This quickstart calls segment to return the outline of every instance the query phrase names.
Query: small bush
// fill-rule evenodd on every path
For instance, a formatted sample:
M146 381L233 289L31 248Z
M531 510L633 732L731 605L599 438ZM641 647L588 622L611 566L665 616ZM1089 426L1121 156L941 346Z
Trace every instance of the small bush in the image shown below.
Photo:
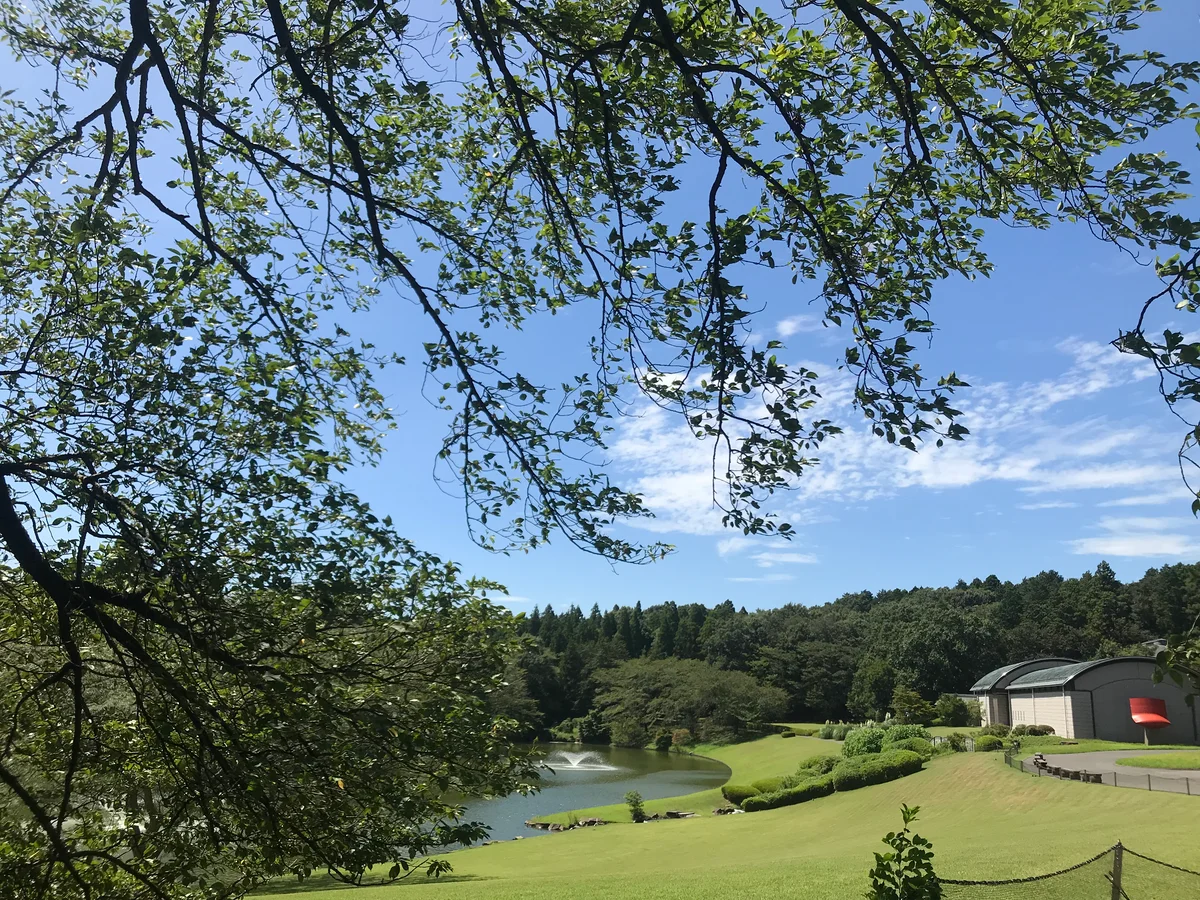
M813 727L808 727L804 728L793 728L792 730L795 735L809 737L817 735L820 729Z
M674 747L687 747L692 745L695 741L694 737L690 729L684 728L673 730L671 737L671 742Z
M832 777L836 790L844 791L894 780L920 770L924 762L919 754L906 750L893 750L881 754L845 759L833 770Z
M834 787L832 776L826 775L797 785L774 792L755 796L747 799L743 804L743 808L748 812L758 811L796 804L832 794Z
M925 740L931 740L931 734L925 726L917 724L897 724L886 725L885 745L910 738L921 738Z
M645 820L645 814L643 800L639 792L635 791L628 791L624 797L627 805L633 822L639 823Z
M831 722L826 722L818 731L818 737L828 740L833 738L833 734L835 726Z
M1011 731L1010 726L998 723L983 727L979 733L986 736L1007 737Z
M757 788L747 785L739 785L727 784L721 788L722 795L728 802L739 806L748 798L756 796L760 793Z
M932 758L935 752L933 743L923 738L917 737L911 737L885 745L888 750L906 750L918 753L924 760L928 760Z
M1048 725L1029 725L1026 731L1027 735L1032 736L1045 736L1055 734L1053 727Z
M659 731L654 738L654 746L657 751L665 752L670 750L672 743L672 733L668 731Z
M887 733L884 729L876 727L866 727L855 729L847 734L842 749L842 755L847 758L879 753L882 749L884 740Z
M1019 737L1027 734L1027 725L1018 725L1013 727L1009 733L1009 737Z
M968 736L960 732L954 732L947 736L947 743L954 752L965 752L967 747L967 742Z
M849 732L853 730L853 726L845 724L839 724L833 727L832 737L834 740L841 741L845 740Z
M802 762L795 773L802 779L830 773L842 759L838 756L830 755L823 755L810 758Z
M796 733L791 730L786 730L781 733L780 737L785 738L792 738L796 737Z
M981 735L975 738L974 746L977 752L989 752L1001 749L1003 746L1003 742L1000 738L993 735Z

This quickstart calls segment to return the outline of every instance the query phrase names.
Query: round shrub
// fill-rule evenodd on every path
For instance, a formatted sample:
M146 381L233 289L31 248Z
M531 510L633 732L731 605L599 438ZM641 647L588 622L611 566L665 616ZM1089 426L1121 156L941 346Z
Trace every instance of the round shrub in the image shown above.
M1027 734L1027 725L1018 725L1013 727L1009 733L1009 736L1014 737L1019 737Z
M746 799L756 796L760 793L756 788L748 785L739 785L727 784L721 788L722 794L727 801L735 805L741 805Z
M979 733L986 736L1007 737L1011 731L1010 726L999 723L995 723L982 728Z
M830 773L842 759L838 756L830 755L820 755L802 761L797 770L797 776L802 779Z
M886 749L891 750L906 750L918 753L923 759L928 760L932 758L935 752L933 744L929 741L920 737L911 737L885 745Z
M1045 736L1055 734L1053 727L1048 725L1031 725L1027 727L1026 734L1030 736Z
M669 731L660 731L655 736L653 742L655 750L662 752L669 751L672 745L672 733Z
M786 730L781 733L780 737L785 738L792 738L796 737L796 733L790 730Z
M977 752L988 752L998 750L1003 747L1003 742L1000 738L993 735L981 735L975 738L974 746Z
M845 724L840 724L833 726L832 739L839 741L845 740L849 732L853 730L853 726Z
M691 746L695 741L694 737L690 729L683 728L672 731L672 745L678 747L684 747Z
M876 754L881 751L886 733L884 729L876 727L864 727L855 729L847 734L842 749L842 756L847 757L855 757L870 754Z
M912 738L920 738L928 741L933 736L925 726L917 724L893 724L886 727L885 745Z
M896 779L920 770L924 762L919 754L906 750L892 750L883 753L845 759L836 766L832 773L832 777L836 791L853 790L864 786L882 783Z

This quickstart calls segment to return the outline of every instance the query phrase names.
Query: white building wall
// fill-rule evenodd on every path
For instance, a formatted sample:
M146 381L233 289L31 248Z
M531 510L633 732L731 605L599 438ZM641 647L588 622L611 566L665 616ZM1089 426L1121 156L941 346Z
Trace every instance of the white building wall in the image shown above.
M1088 695L1072 691L1054 691L1050 692L1034 692L1010 693L1013 726L1026 725L1047 725L1053 728L1055 734L1073 739L1091 736L1091 711Z

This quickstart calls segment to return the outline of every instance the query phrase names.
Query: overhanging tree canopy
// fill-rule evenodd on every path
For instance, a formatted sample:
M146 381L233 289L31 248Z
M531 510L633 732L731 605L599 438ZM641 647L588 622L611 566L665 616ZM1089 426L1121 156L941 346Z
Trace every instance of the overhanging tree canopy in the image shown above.
M1171 403L1196 397L1200 347L1179 331L1145 333L1145 309L1168 300L1192 311L1197 282L1196 223L1175 211L1187 178L1178 163L1141 148L1146 134L1193 111L1183 101L1199 69L1119 45L1149 5L1128 0L932 1L923 5L843 0L748 9L736 2L457 2L435 23L385 2L0 2L0 34L22 80L0 109L0 541L21 572L4 583L5 689L15 734L32 721L37 739L3 748L4 782L20 815L6 839L28 862L7 870L24 891L118 897L106 877L132 897L184 889L177 868L265 873L332 865L355 871L369 855L423 849L444 787L508 789L523 770L504 748L502 723L453 750L485 721L479 698L507 649L499 623L444 566L408 545L336 481L346 465L375 458L390 415L370 376L391 354L357 342L336 322L339 310L407 298L425 313L432 336L420 349L436 400L453 414L442 457L465 488L473 534L495 548L535 547L559 530L581 547L621 561L648 561L667 548L633 542L611 526L647 512L640 498L590 462L625 403L640 395L680 415L714 450L715 499L734 528L789 532L761 508L765 496L800 476L838 425L817 415L817 375L750 341L753 300L737 284L749 265L790 270L803 297L820 294L827 324L845 329L858 404L882 438L906 447L965 436L950 398L962 381L922 373L911 341L932 331L931 292L947 276L987 274L981 229L989 220L1043 228L1060 219L1085 220L1102 240L1163 252L1163 288L1119 336L1118 346L1155 361ZM394 747L374 726L403 698L432 744L395 750L394 768L346 801L363 815L350 838L326 820L300 834L274 835L247 766L259 759L284 786L321 783L339 810L347 780L324 769ZM151 784L168 783L174 845L125 856L134 839L94 809L129 775L114 768L106 710L137 709ZM508 365L496 333L574 303L594 313L593 366L550 387ZM330 742L321 752L247 733L299 706L299 727ZM425 798L404 822L383 809L416 784ZM204 806L221 754L232 754L222 804ZM63 831L94 812L94 840L80 852ZM411 672L430 674L428 695L406 697ZM443 761L430 782L412 774L415 758ZM422 639L392 637L413 621L430 625Z

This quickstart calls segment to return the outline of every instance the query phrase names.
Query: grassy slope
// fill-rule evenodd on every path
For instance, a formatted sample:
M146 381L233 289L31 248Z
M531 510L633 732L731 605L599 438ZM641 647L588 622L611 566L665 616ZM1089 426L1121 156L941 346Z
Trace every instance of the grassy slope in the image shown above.
M1193 837L1200 829L1200 800L1178 795L1118 789L1026 775L1003 766L999 753L938 757L924 771L901 780L782 809L751 814L586 829L539 839L505 843L448 854L456 880L440 883L416 883L371 889L371 900L605 900L610 897L651 895L664 900L725 900L732 896L790 896L803 883L805 900L838 900L863 895L866 873L883 834L898 827L901 802L923 807L917 830L934 842L938 873L947 878L1004 878L1052 871L1086 858L1120 839L1134 849L1194 869L1200 869L1200 849ZM730 763L739 779L777 771L799 740L768 739L739 747ZM320 900L362 900L360 891L333 890L319 894ZM1165 890L1143 889L1136 900L1166 900L1174 895ZM829 743L816 741L816 751L828 752Z
M1193 751L1189 753L1151 754L1116 759L1116 765L1183 770L1195 770L1200 769L1200 752Z

